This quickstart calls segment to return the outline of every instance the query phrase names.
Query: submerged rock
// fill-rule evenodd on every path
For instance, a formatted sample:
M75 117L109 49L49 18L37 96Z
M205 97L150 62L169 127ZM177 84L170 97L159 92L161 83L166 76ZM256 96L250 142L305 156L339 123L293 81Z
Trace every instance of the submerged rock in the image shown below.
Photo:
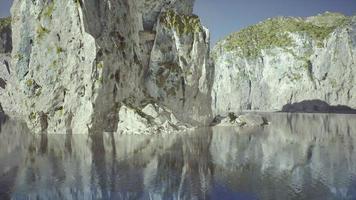
M116 132L120 108L126 101L135 107L139 107L149 100L155 101L173 111L178 120L197 125L207 123L211 117L210 101L211 81L211 69L208 64L209 46L209 34L200 24L199 19L192 14L194 0L175 1L163 0L156 1L148 0L89 1L85 0L74 1L60 0L35 2L31 0L15 0L12 7L12 19L13 41L11 82L1 94L0 102L6 112L13 116L21 116L33 132L58 133L84 133L105 131ZM164 13L172 13L185 19L195 19L186 23L178 23L180 30L190 30L192 23L200 29L182 33L173 27L168 26L162 22L172 20L177 23L176 18L170 18ZM151 72L163 73L158 82L151 76ZM171 75L167 81L163 79L171 69L180 72ZM157 92L150 88L157 88L157 83L164 85ZM147 88L147 82L153 83ZM171 84L178 87L167 87Z
M215 75L212 95L213 101L212 109L214 114L225 115L229 112L237 112L241 110L282 110L283 105L314 99L318 99L332 105L343 105L356 108L356 16L350 17L334 13L325 13L314 17L304 18L278 18L270 19L231 35L217 44L212 52L215 64Z

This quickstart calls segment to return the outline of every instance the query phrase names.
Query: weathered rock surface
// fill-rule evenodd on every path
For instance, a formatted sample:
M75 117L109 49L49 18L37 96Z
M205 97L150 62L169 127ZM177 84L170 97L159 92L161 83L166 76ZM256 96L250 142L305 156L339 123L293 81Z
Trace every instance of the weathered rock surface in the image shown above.
M211 109L206 106L211 104L211 91L213 68L209 61L209 43L210 39L208 30L201 25L198 16L183 15L179 15L173 11L169 11L161 14L156 32L156 39L152 50L147 81L148 89L150 95L170 108L178 117L194 124L198 124L199 122L210 123L211 117Z
M211 69L208 64L209 46L209 34L200 24L199 19L192 14L194 0L174 1L163 0L157 1L148 0L142 1L137 0L131 1L121 0L89 1L85 0L69 1L65 0L47 1L15 0L12 7L12 28L13 32L12 71L8 86L0 99L5 111L13 116L22 116L32 131L52 133L84 133L105 131L116 132L119 119L119 110L124 101L135 107L141 107L149 101L154 101L173 111L179 120L197 125L206 123L211 117L210 99L211 83ZM200 28L189 32L178 32L190 28L190 22L185 24L178 21L179 28L164 26L165 13L172 13L178 19L194 19L195 26ZM172 78L168 81L156 82L149 72L160 69L167 73L170 69L171 63L178 71L176 79ZM158 95L149 88L160 88L163 86ZM146 89L147 82L151 80L152 84ZM170 94L165 93L165 88L170 89ZM196 73L193 76L184 72ZM168 88L171 84L178 87ZM166 47L172 47L168 53ZM168 65L160 63L165 61ZM166 74L160 77L164 79Z
M321 15L304 19L300 18L280 18L270 19L231 35L217 44L213 51L215 66L215 75L212 95L213 101L212 109L214 114L225 114L242 110L281 110L284 105L314 99L318 99L332 105L345 105L356 109L356 16L348 17L334 13L325 13Z
M120 107L119 115L119 119L117 133L124 134L148 134L171 133L175 133L179 132L186 131L191 128L189 124L184 124L178 121L172 112L166 108L163 108L153 104L148 104L142 109L136 108L129 105L124 105Z

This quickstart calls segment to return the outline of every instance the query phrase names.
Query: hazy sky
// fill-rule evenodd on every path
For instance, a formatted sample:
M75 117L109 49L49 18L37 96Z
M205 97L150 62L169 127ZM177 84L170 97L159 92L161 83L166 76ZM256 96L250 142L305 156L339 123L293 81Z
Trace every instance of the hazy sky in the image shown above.
M223 37L230 33L238 30L249 25L251 25L270 17L279 16L310 16L327 11L340 12L348 15L352 15L356 14L356 0L196 0L195 9L195 13L201 17L203 24L210 29L212 36L212 42L215 43L218 39ZM12 0L0 0L0 17L11 15L9 11Z

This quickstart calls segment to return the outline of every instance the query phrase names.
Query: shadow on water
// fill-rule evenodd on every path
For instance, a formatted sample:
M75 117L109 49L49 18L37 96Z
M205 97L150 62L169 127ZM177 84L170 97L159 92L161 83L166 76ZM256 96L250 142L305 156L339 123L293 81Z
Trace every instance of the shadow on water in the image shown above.
M312 100L306 100L304 101L291 104L284 105L281 112L302 113L302 112L309 113L330 113L349 114L356 114L356 109L343 105L338 105L334 106L327 103L323 101L316 99Z
M16 177L18 171L18 167L13 167L10 169L1 175L0 173L0 183L7 183L5 184L0 184L0 199L3 200L10 200L11 198L11 197L15 183L15 178L13 177Z
M0 134L1 132L1 128L4 123L5 123L8 118L2 111L1 104L0 105Z
M268 126L258 128L242 129L235 127L218 127L198 129L190 133L143 136L110 134L106 133L90 135L31 135L23 124L8 119L3 125L0 137L0 199L159 199L296 199L355 199L356 171L356 153L353 149L356 144L356 115L349 115L264 113L265 117L272 123Z

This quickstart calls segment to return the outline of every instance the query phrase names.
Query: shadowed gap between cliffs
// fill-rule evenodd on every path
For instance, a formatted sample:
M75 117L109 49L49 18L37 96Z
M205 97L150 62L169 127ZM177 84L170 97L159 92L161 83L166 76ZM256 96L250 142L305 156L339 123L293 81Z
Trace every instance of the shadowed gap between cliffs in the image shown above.
M280 112L301 113L327 113L346 114L356 114L356 109L354 109L348 106L344 105L331 105L327 103L324 101L318 99L315 99L311 100L306 100L299 102L291 104L287 104L283 106L282 110Z
M2 110L1 103L0 106L0 132L1 134L2 126L6 121L7 121L8 117Z

